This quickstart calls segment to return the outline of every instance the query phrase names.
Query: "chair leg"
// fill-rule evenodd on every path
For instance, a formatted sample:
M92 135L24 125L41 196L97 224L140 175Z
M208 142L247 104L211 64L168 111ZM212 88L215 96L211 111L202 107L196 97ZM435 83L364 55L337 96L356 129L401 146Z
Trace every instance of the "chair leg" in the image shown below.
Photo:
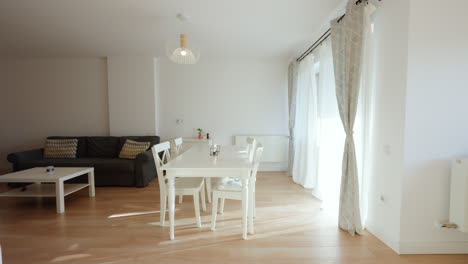
M224 208L225 198L221 198L219 212L222 216L224 212Z
M209 177L207 177L205 178L206 188L208 200L209 203L212 203L212 189L211 178Z
M256 197L255 193L256 194L254 190L252 199L253 209L253 216L255 219L256 215L256 199L255 195Z
M216 192L213 192L212 209L211 229L213 231L215 231L216 221L218 210L218 195L217 197Z
M201 187L200 194L201 195L202 209L205 213L207 209L206 208L205 193L205 187L204 182Z
M160 197L160 226L164 226L166 210L167 196L165 194L161 194Z
M200 192L195 192L193 196L194 198L194 205L195 213L196 223L198 227L201 227L200 209L199 193Z
M253 189L252 201L253 207L253 217L256 217L256 180L254 180Z
M254 203L255 199L254 194L254 183L253 179L251 179L249 180L248 189L249 193L248 208L248 233L253 234L254 234L253 217L254 219Z
M183 200L183 195L179 195L179 204L182 204Z

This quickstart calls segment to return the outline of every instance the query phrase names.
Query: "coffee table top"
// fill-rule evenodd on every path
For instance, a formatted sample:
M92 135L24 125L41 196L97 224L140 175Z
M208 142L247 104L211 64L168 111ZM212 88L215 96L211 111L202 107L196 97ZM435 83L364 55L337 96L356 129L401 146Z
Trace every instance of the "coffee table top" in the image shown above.
M55 171L51 173L46 172L46 167L35 167L37 168L26 169L28 170L19 171L3 175L0 176L0 182L55 182L59 180L67 180L88 173L93 172L95 168L89 167L55 167Z

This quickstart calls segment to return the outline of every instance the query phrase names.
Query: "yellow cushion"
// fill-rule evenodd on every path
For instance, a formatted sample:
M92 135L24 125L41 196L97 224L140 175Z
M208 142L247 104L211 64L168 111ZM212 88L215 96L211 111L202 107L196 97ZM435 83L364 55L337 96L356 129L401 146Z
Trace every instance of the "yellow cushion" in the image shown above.
M45 145L44 154L44 158L76 158L78 139L47 139Z
M150 144L150 142L138 142L127 139L120 152L119 157L119 158L128 159L135 159L137 155L144 152L149 148Z

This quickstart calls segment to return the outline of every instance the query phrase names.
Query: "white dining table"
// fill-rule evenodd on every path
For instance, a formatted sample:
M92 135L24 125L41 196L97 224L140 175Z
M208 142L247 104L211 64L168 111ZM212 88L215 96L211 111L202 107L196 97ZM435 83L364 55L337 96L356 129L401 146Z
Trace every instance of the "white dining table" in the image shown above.
M202 144L195 144L189 149L164 165L161 169L166 171L166 176L168 180L168 204L170 228L170 239L174 240L175 235L174 230L175 192L175 178L180 177L237 177L241 179L242 185L242 235L243 239L247 239L247 232L253 234L253 207L249 201L249 193L251 193L253 184L249 184L250 179L251 163L248 158L246 151L244 149L234 146L221 146L221 150L217 156L209 156L209 146Z

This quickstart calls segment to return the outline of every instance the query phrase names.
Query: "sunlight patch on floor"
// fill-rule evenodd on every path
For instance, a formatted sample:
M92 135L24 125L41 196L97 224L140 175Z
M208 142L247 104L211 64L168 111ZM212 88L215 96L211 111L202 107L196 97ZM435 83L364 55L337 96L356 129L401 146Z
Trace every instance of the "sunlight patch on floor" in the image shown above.
M108 219L115 218L125 217L136 216L151 214L160 213L160 211L148 211L144 212L134 212L118 214L115 214L108 216Z
M69 246L67 249L69 251L77 250L79 248L79 244L77 243L74 244Z
M60 256L53 259L51 262L60 262L74 260L91 256L90 254L74 254L72 255Z

